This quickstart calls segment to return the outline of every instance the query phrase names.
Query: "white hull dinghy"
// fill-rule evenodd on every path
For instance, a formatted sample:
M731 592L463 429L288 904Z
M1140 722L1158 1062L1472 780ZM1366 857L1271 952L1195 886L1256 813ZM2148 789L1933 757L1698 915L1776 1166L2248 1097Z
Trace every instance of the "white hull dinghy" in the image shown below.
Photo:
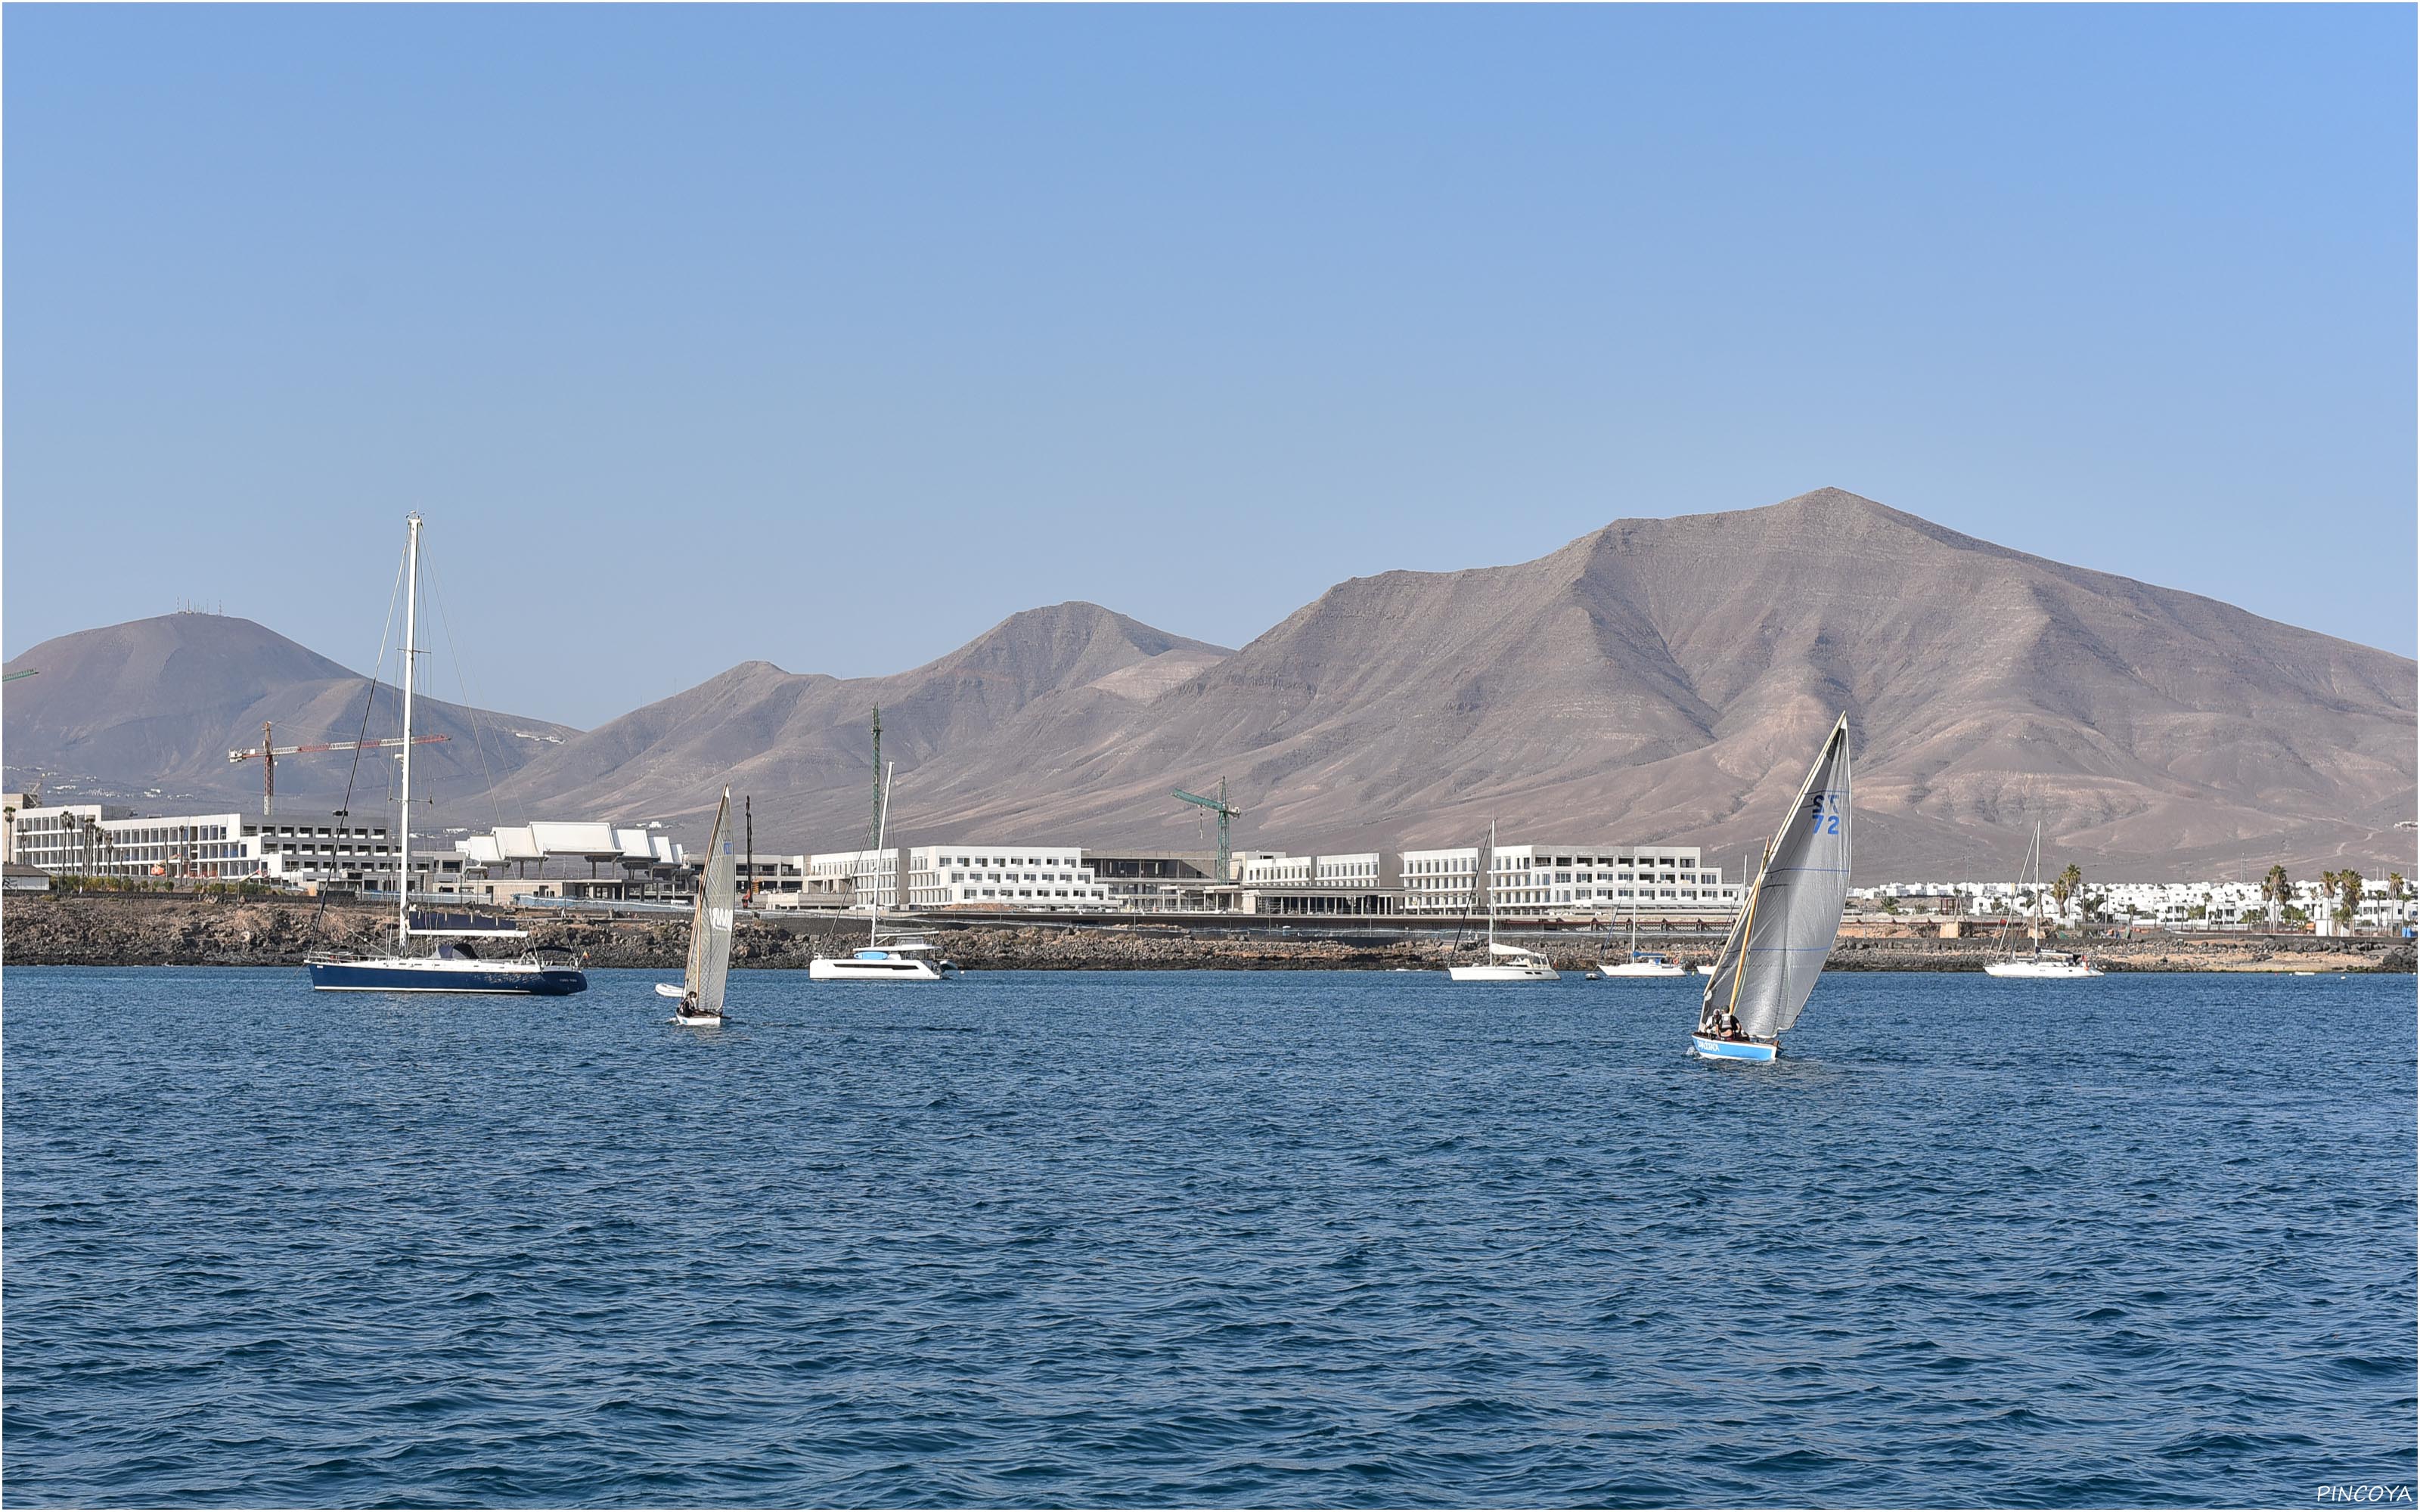
M721 1025L737 903L736 865L729 819L729 788L724 788L707 847L707 862L700 879L685 976L682 984L657 983L655 992L678 1002L672 1023L691 1026L709 1026Z
M1838 933L1847 894L1851 859L1852 779L1846 713L1836 723L1773 841L1709 977L1692 1045L1698 1055L1711 1060L1771 1061L1777 1057L1778 1036L1793 1026L1819 979Z

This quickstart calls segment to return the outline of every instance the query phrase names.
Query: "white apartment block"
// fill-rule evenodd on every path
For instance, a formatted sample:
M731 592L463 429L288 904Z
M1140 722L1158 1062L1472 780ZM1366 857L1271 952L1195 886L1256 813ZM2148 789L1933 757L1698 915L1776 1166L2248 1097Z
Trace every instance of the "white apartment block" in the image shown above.
M1479 846L1402 852L1406 913L1469 913L1484 908L1491 889L1499 914L1538 916L1575 913L1707 913L1736 909L1742 887L1723 882L1719 869L1703 864L1698 846L1589 846L1498 843L1488 890L1475 888Z
M899 908L902 861L907 874L907 906L911 909L942 909L982 904L1021 910L1101 910L1109 906L1109 890L1083 862L1079 847L950 841L944 844L811 855L806 857L806 889L811 894L847 893L853 907L874 903L884 908Z
M262 817L240 812L179 816L138 815L116 806L79 804L30 808L16 813L9 828L9 859L56 875L146 880L182 879L332 882L390 889L395 886L396 850L385 823L328 815ZM459 873L458 858L416 856L419 887L428 887L436 877Z

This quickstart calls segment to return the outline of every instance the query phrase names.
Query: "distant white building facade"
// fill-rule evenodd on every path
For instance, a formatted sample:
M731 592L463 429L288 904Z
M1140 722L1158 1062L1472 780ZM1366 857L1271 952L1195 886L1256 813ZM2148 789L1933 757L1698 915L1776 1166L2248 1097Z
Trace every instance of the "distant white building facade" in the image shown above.
M394 887L397 852L385 823L336 815L284 815L269 818L239 812L190 815L138 815L119 806L75 804L29 808L17 812L8 831L10 853L7 859L56 875L138 880L253 880L279 883L324 882L389 889ZM436 856L415 866L425 887L432 874L459 873L459 862Z
M1020 910L1102 910L1110 906L1109 890L1085 864L1078 846L955 841L933 845L813 854L804 858L807 896L845 894L850 906L901 907L901 872L906 872L906 906L912 909L948 909L978 905Z
M1490 890L1499 914L1531 917L1570 914L1694 914L1728 912L1739 906L1741 885L1723 881L1719 868L1704 865L1699 847L1668 845L1573 845L1498 842L1487 888L1478 887L1479 846L1402 852L1403 881L1406 912L1464 914L1484 909Z

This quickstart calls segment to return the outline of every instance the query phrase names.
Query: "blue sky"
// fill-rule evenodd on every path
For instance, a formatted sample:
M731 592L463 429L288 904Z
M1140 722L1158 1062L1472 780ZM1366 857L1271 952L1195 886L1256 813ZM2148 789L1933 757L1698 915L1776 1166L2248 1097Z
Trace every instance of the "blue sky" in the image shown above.
M2414 650L2414 14L2409 7L592 8L17 7L5 12L5 638L10 656L51 635L208 600L365 667L408 508L425 510L457 630L483 617L479 690L509 711L593 724L752 657L843 675L896 671L943 653L1019 608L1088 597L1183 634L1239 644L1345 576L1523 561L1613 518L1750 507L1832 484L2015 548L2193 591L2409 656Z

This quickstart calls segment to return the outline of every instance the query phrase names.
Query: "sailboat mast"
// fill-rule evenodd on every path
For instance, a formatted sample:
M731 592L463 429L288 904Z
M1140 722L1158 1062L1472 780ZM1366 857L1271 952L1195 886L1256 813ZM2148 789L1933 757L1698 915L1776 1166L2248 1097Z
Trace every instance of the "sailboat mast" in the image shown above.
M397 875L398 892L397 952L409 953L409 895L411 875L412 713L415 687L417 577L422 517L416 512L408 517L408 550L405 637L403 654L400 793Z
M892 769L886 770L878 786L875 808L876 832L875 855L868 873L876 879L870 896L869 946L878 941L879 892L879 873L887 827L887 813L892 779L895 767L894 763ZM904 875L897 879L904 887Z
M1487 930L1490 962L1494 959L1493 948L1496 942L1497 888L1495 885L1497 825L1492 821L1488 837L1487 853L1482 862L1484 872L1480 879L1486 889L1487 908Z

